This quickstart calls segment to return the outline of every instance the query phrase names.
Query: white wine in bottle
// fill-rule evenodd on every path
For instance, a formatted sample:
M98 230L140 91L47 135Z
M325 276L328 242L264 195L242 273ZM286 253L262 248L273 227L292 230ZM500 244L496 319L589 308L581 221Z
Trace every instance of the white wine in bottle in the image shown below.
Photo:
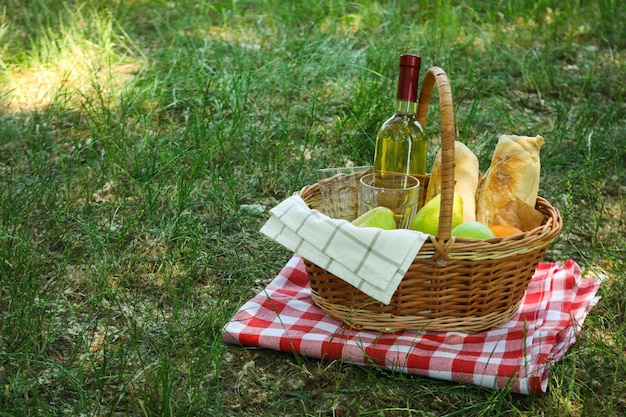
M374 170L385 172L395 172L413 175L420 177L426 173L427 155L427 139L423 128L416 118L418 82L421 58L414 55L405 54L400 56L400 68L396 101L394 115L384 122L377 135L374 162Z

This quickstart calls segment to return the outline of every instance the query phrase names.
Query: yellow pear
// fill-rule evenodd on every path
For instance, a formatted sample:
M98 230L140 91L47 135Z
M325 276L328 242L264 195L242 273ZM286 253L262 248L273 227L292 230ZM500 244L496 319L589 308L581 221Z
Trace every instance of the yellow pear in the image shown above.
M431 235L436 236L438 231L441 199L441 194L438 194L426 203L416 214L411 224L411 229ZM463 222L463 200L460 194L454 191L451 230Z
M352 224L359 227L374 227L386 230L391 230L396 229L396 224L393 210L383 206L378 206L368 211L352 221Z

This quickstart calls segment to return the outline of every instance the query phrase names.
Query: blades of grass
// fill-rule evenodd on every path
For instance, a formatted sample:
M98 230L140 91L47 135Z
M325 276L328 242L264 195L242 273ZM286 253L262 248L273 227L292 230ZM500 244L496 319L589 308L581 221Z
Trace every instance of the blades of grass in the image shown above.
M63 415L157 412L200 415L257 414L465 414L556 415L565 410L594 416L623 412L623 327L620 323L624 272L624 147L623 8L618 1L557 4L545 1L445 2L436 6L427 1L378 3L364 1L303 2L286 6L275 1L191 2L70 2L8 0L0 22L1 80L0 169L0 387L0 406L5 413ZM544 396L528 398L354 366L273 355L267 351L238 349L221 344L221 327L235 310L279 271L289 254L257 233L267 213L251 214L240 208L243 203L259 203L266 209L313 179L316 166L369 162L378 125L392 110L397 54L414 51L424 57L423 66L440 65L448 71L454 90L459 138L471 145L486 166L499 133L544 134L548 142L542 151L542 194L564 211L565 226L561 241L550 250L555 261L573 256L588 269L606 269L616 279L603 285L603 300L585 323L588 341L575 347L551 379L554 389ZM22 350L20 358L8 354L9 348ZM257 364L243 372L242 366L251 359ZM146 394L146 377L154 380ZM436 132L436 116L428 124Z

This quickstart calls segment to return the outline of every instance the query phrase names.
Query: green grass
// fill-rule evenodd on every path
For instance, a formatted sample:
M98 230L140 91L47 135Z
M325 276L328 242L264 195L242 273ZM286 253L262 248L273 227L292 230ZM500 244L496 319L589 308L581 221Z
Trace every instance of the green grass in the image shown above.
M550 416L616 416L626 413L626 237L626 56L625 7L617 0L592 2L502 1L384 2L330 0L326 2L101 0L76 1L8 0L0 11L0 416L68 415L177 415ZM541 194L562 211L565 227L546 260L575 259L588 273L605 273L600 302L589 315L579 341L554 368L547 395L529 397L332 362L322 362L270 351L225 346L220 331L235 311L273 278L291 254L257 233L268 215L244 209L255 203L269 208L314 179L315 168L334 165L371 163L377 127L392 112L399 53L420 53L424 68L436 64L447 70L453 87L458 137L477 153L484 171L500 133L543 134ZM439 122L433 109L427 129L436 133Z

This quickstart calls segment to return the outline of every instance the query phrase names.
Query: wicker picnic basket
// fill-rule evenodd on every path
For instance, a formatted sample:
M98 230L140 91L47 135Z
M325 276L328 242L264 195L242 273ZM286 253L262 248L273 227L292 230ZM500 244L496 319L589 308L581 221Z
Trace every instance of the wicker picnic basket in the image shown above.
M514 236L484 240L477 240L451 237L452 204L454 189L454 151L455 133L451 87L445 70L434 66L426 72L420 94L417 113L418 120L425 126L431 95L436 84L440 102L442 161L441 187L442 191L439 227L437 236L432 236L424 243L393 296L389 306L378 302L346 282L305 259L313 301L329 315L341 320L351 327L388 332L407 330L457 331L473 333L487 329L509 320L516 314L526 289L537 267L549 246L558 235L562 227L562 219L558 210L542 197L537 198L536 209L545 215L543 223L534 229ZM318 183L305 187L298 192L309 207L324 212ZM429 177L427 173L421 179L426 190Z

